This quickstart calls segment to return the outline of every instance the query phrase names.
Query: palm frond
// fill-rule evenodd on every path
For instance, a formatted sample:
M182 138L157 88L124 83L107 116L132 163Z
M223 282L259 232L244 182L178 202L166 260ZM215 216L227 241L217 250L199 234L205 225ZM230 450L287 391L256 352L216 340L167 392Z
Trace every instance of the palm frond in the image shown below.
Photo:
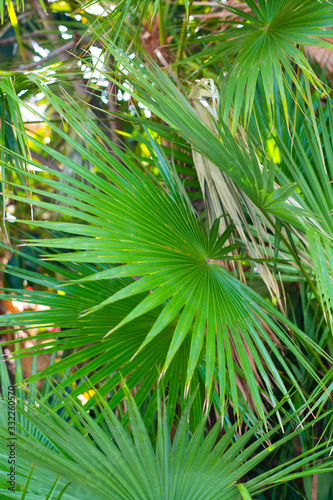
M55 222L21 221L35 227L47 228L65 232L78 237L44 240L43 245L52 248L72 250L64 254L49 255L49 259L64 262L109 264L110 268L85 278L76 277L80 283L94 283L100 290L94 304L85 309L80 301L81 315L104 315L108 319L107 307L122 307L126 300L137 300L120 318L118 313L105 331L106 338L115 339L115 333L125 326L132 328L144 315L158 312L157 318L138 342L132 355L142 355L153 341L163 340L165 357L161 374L166 372L186 339L191 341L185 386L188 388L201 355L204 355L206 371L206 397L210 399L216 365L218 369L222 403L225 399L226 379L229 385L235 410L239 413L235 370L230 341L232 336L239 358L243 376L247 381L250 393L261 416L265 415L262 399L244 344L246 343L253 356L256 368L263 378L265 389L271 400L275 401L270 376L285 395L287 390L271 356L270 351L292 382L296 384L294 375L263 325L267 325L281 342L302 362L312 376L318 379L311 366L278 322L288 325L302 342L309 343L304 334L261 297L243 284L216 262L228 259L229 248L224 246L227 236L218 237L214 228L208 236L196 219L184 194L172 189L173 177L169 178L170 188L169 193L156 183L155 179L134 165L123 166L98 142L83 130L80 110L55 97L53 103L63 115L90 145L91 151L67 138L108 180L88 171L44 144L39 147L95 185L95 189L79 181L67 178L69 186L41 176L41 182L63 192L65 196L49 192L48 199L64 203L60 205L35 199L28 201L34 206L72 217L79 222ZM139 278L109 293L107 298L99 300L104 286L132 276ZM23 196L12 195L13 199L23 203L28 200L24 195L25 187L21 186ZM173 323L171 338L163 335L163 330ZM16 321L15 317L2 319L2 324ZM55 176L61 179L66 177L60 172L54 172ZM31 192L42 195L42 191L33 187ZM49 123L65 139L66 134ZM104 351L103 343L95 348ZM318 347L313 343L313 349L318 351ZM33 246L41 243L32 241Z
M151 59L146 66L139 61L131 58L121 50L113 46L111 42L106 39L105 47L119 63L123 69L123 76L124 82L116 82L110 74L107 76L121 88L143 104L147 106L149 110L171 126L178 133L191 144L194 150L208 159L231 178L235 183L257 207L298 227L302 227L302 221L296 217L306 215L294 206L292 208L285 202L296 188L295 184L290 184L278 187L274 184L274 165L267 162L262 166L249 140L247 147L234 139L224 122L215 122L215 134L201 121L189 101L155 63Z
M257 3L252 0L244 0L252 12L246 12L234 6L222 6L236 16L239 21L226 21L232 26L221 32L203 38L202 43L217 42L193 57L205 60L205 65L212 65L224 57L232 57L232 64L227 72L221 92L222 118L226 122L232 107L233 111L231 130L235 133L244 105L243 118L246 126L252 111L257 81L261 78L267 105L272 115L275 103L274 80L276 80L284 110L286 122L289 123L287 100L287 94L294 95L298 93L302 96L305 106L308 99L306 89L301 83L300 75L302 72L312 85L325 91L325 87L316 75L303 52L302 46L307 45L332 48L331 44L322 38L328 38L333 22L333 9L330 1L308 0L304 1L298 0L262 0ZM290 78L292 86L287 85L287 77Z
M332 461L327 456L327 443L321 443L306 453L252 479L244 481L244 486L239 483L253 468L268 458L273 451L285 445L291 438L301 435L312 423L306 424L303 429L299 427L288 435L271 442L278 430L278 425L267 433L262 431L262 420L237 440L233 441L235 430L233 425L217 443L221 423L216 423L212 430L205 436L206 415L191 437L188 428L188 418L195 394L191 396L183 412L172 442L170 434L165 401L162 408L160 393L157 402L158 418L156 443L149 438L142 416L129 390L124 386L130 419L131 431L123 426L103 399L98 400L107 428L103 429L96 422L70 395L65 398L64 405L70 407L73 413L72 422L65 422L48 404L26 405L23 401L17 405L17 411L24 414L31 425L38 427L41 433L47 436L52 447L41 443L32 435L18 434L16 444L20 465L17 476L20 485L29 483L29 489L25 496L26 500L44 500L51 486L65 500L93 498L97 500L134 499L169 500L180 496L184 499L199 500L204 495L207 500L240 500L242 491L254 496L276 484L286 481L293 477L304 477L316 473L323 473L329 471ZM1 424L0 429L0 441L4 447L8 441L8 430ZM4 499L15 497L5 486L2 478L0 491ZM296 415L292 414L285 420L285 424L294 421ZM36 463L34 470L30 469L32 461ZM82 432L77 429L79 423L82 427ZM270 446L261 447L269 441ZM2 463L4 458L1 453L0 458ZM257 439L251 440L256 435Z

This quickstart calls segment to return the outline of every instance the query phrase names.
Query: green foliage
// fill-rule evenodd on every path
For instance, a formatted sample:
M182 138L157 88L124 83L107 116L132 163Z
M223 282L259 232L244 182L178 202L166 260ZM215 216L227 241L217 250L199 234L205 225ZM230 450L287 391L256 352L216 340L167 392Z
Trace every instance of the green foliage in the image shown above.
M319 38L329 37L327 29L333 25L332 9L329 2L321 2L317 0L277 0L273 2L266 0L259 0L258 5L252 0L245 1L253 12L245 13L234 7L226 7L230 12L244 18L244 24L229 29L216 37L220 43L219 49L214 47L211 63L221 57L232 54L234 60L221 93L223 103L222 116L225 121L228 117L232 105L233 113L231 129L235 132L243 102L245 105L243 122L247 123L253 104L257 80L260 74L264 90L264 94L270 111L274 108L274 80L277 83L287 122L289 119L286 94L286 88L293 93L300 92L306 104L308 96L300 81L300 71L302 71L312 84L320 88L325 89L323 85L312 69L302 50L303 45L310 45L331 48L331 44ZM208 49L204 52L205 57L209 57L212 50ZM291 85L286 85L285 76L290 77Z
M115 160L111 154L101 148L100 144L81 129L80 133L92 147L93 153L75 142L75 148L104 174L108 182L83 168L44 145L39 146L85 178L94 182L98 190L78 181L74 182L59 171L56 176L69 182L68 186L47 178L42 181L57 191L48 195L57 205L12 194L12 199L48 210L54 210L78 220L78 222L46 222L28 221L30 225L78 235L70 238L44 240L44 245L50 248L67 249L66 253L48 257L58 262L97 263L115 266L82 279L76 295L80 296L84 283L103 280L99 288L100 292L115 280L135 276L139 278L109 293L105 290L105 299L94 296L95 304L84 309L82 301L80 311L76 310L76 315L93 314L95 318L107 306L113 304L113 317L118 318L100 337L111 336L123 326L132 329L132 322L153 311L157 318L146 332L145 336L132 352L132 356L138 355L147 346L149 352L157 350L151 342L165 336L164 329L173 322L173 332L164 348L165 356L161 367L162 375L170 368L172 360L189 334L191 341L185 385L186 393L205 343L204 354L206 374L206 397L209 401L215 377L219 382L221 403L225 406L226 383L230 390L234 410L239 414L236 378L232 348L233 344L239 355L241 371L260 416L264 418L264 410L253 367L241 345L245 343L253 355L253 363L263 379L265 391L274 399L271 383L266 373L270 373L283 395L288 391L269 353L269 349L294 385L298 382L262 325L267 325L276 336L316 379L316 374L299 349L295 347L288 334L274 321L274 317L290 327L304 344L310 341L267 302L216 263L220 260L228 261L229 246L224 246L230 233L229 229L218 239L216 224L207 236L197 222L187 200L177 190L173 177L169 176L167 183L168 192L155 182L153 177L131 164L131 171ZM52 98L67 119L72 115L74 126L81 127L80 121L74 119L79 109L71 109L65 102ZM133 296L138 300L124 312L122 303ZM30 186L27 191L41 195L42 191ZM69 307L72 315L73 309L68 300L63 300L64 307ZM62 191L71 195L72 201L57 192ZM58 317L49 319L58 327ZM38 179L38 174L26 174L31 178ZM59 316L62 322L66 316L63 311ZM97 349L102 349L105 357L105 348L102 343ZM6 324L12 320L8 317L3 320ZM103 156L103 163L98 156L98 152ZM219 375L214 375L216 367Z
M333 114L325 72L306 56L305 45L329 49L333 10L331 2L317 0L218 2L164 1L70 2L24 2L0 2L1 28L0 82L2 231L1 298L10 306L0 318L3 351L9 367L16 363L15 376L0 362L2 396L10 384L17 384L17 491L6 490L6 472L0 472L1 497L27 499L141 498L330 500L331 489L332 403L332 334L333 268L332 232ZM0 462L6 471L6 425L0 425ZM49 365L37 370L38 355L47 354ZM1 420L6 423L6 399L0 401ZM33 356L31 373L25 361Z
M124 389L129 415L130 431L120 423L115 414L100 397L99 405L108 429L104 431L88 413L84 412L79 404L68 395L64 403L73 415L71 422L67 422L46 404L31 405L27 413L23 404L18 404L18 414L25 414L28 423L39 428L48 440L43 445L28 431L19 434L17 444L20 460L20 482L23 486L26 477L29 484L26 499L44 499L56 476L53 490L60 492L57 498L85 500L92 497L96 499L158 499L165 500L178 498L187 499L214 499L237 500L255 495L273 485L284 481L295 472L297 477L305 477L309 474L328 471L331 461L324 459L320 465L299 471L299 468L308 464L312 457L318 459L328 454L324 443L295 460L289 461L272 469L269 474L265 473L236 486L236 482L273 452L294 437L305 431L309 424L270 444L253 458L252 454L264 443L268 443L278 430L278 425L266 434L262 430L262 422L258 422L239 439L234 441L236 425L232 426L214 447L220 431L220 422L216 423L205 437L206 413L193 434L189 435L188 418L195 395L191 396L182 414L172 441L170 435L165 399L162 406L160 391L157 402L158 421L154 441L149 436L143 419L128 388L124 385ZM0 426L0 441L4 444L8 441L7 430ZM4 498L19 498L16 494L0 490ZM28 468L31 461L36 461L35 470ZM293 419L292 415L284 423Z

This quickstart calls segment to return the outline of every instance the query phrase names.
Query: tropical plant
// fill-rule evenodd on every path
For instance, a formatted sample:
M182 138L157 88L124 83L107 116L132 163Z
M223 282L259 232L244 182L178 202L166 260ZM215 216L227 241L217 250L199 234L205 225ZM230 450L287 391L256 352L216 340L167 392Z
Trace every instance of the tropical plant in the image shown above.
M84 412L78 402L66 395L65 405L73 416L70 424L46 404L31 405L27 411L24 404L18 406L18 411L31 425L18 435L17 447L20 458L19 480L28 480L26 499L44 498L58 473L58 482L53 487L53 492L63 499L69 498L124 499L199 499L203 498L237 500L255 495L277 483L285 481L294 471L297 476L305 477L314 473L329 471L331 461L327 459L326 443L322 443L300 457L279 465L271 470L243 483L238 481L246 474L275 450L314 424L308 423L271 444L271 438L280 428L279 424L266 434L261 431L263 422L259 421L239 439L234 439L236 423L230 428L214 447L221 429L220 421L205 435L207 412L193 433L189 435L188 418L195 394L191 396L182 414L172 441L170 435L166 406L159 393L157 403L158 417L155 440L151 440L140 412L129 390L125 385L124 390L129 415L130 433L124 428L108 405L102 399L98 400L108 430L104 431L88 413ZM0 428L0 441L4 447L8 439L7 429ZM311 459L324 458L319 465L311 468L304 468ZM36 438L30 427L40 429L43 440ZM252 458L252 454L265 442L265 449ZM4 493L3 498L19 498L11 493ZM36 470L30 469L31 462L37 462ZM290 415L284 424L293 419L294 415ZM302 465L303 471L296 472ZM258 439L251 440L256 434Z
M16 492L7 492L2 475L1 494L4 498L185 498L329 500L333 485L330 478L332 434L332 326L333 274L332 221L333 121L329 74L307 56L312 46L330 50L333 7L327 0L193 2L189 1L45 2L35 1L21 3L0 2L0 13L6 24L0 34L0 46L20 49L15 59L8 52L0 58L1 168L3 220L2 298L12 308L0 317L2 345L9 370L15 358L16 376L0 366L3 397L10 382L27 386L17 390L17 448L20 458ZM6 425L1 427L1 463L5 465ZM43 367L36 362L47 353L48 362ZM33 371L25 361L33 357ZM5 401L0 408L5 421Z

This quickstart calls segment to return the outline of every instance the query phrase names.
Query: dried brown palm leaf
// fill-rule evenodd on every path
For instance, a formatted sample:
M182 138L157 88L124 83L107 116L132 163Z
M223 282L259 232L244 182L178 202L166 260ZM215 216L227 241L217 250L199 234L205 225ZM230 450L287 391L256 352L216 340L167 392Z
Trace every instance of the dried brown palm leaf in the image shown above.
M274 254L266 234L271 228L269 222L253 203L238 187L235 182L206 158L194 150L193 157L204 199L208 223L210 227L216 219L220 217L220 233L225 230L229 222L233 222L238 235L252 259L266 259ZM193 86L190 93L191 103L204 124L214 133L216 132L214 121L218 121L219 94L213 79L202 79ZM277 280L266 264L262 263L256 265L256 270L261 276L271 295L277 299L280 306L282 308L281 296ZM245 211L246 211L257 234L254 235L246 218ZM234 243L231 236L227 244ZM235 269L235 263L231 262L231 269ZM243 275L241 266L239 266L240 275Z

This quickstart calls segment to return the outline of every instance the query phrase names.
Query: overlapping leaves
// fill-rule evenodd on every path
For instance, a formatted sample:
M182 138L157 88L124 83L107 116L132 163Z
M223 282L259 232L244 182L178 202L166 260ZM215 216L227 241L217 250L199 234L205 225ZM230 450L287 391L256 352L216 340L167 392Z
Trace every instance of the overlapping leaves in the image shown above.
M208 159L232 179L236 184L258 208L302 228L302 223L296 216L301 214L294 206L292 210L286 201L297 186L290 183L279 187L274 184L274 164L267 162L262 166L251 143L247 145L235 139L224 122L215 123L215 134L202 122L187 99L172 81L153 61L149 60L146 66L139 61L131 58L122 51L116 48L109 40L105 40L105 46L108 51L119 63L123 70L123 83L115 82L118 86L148 107L149 110L171 126L178 133L191 144L194 150ZM106 75L112 80L112 75Z
M12 277L16 277L26 280L33 290L19 290L7 289L2 295L3 300L12 300L11 293L15 291L15 299L32 306L21 313L2 315L1 324L9 331L23 328L28 332L33 328L40 327L38 334L32 336L33 346L25 349L22 355L29 356L47 351L55 357L59 351L68 353L62 359L57 356L57 363L52 363L40 372L33 372L29 378L30 383L45 378L49 380L56 378L63 390L70 386L75 386L72 392L73 396L78 396L89 389L91 382L100 388L100 394L111 394L111 407L115 407L123 397L123 390L119 387L120 379L119 370L126 378L128 387L132 390L140 384L135 396L137 404L141 405L149 395L150 399L149 410L146 414L148 427L154 413L149 414L157 397L153 389L159 374L159 369L165 361L166 354L175 326L175 321L165 328L162 335L153 341L132 360L145 338L148 329L152 327L161 311L161 307L142 316L132 323L121 328L114 334L104 338L110 328L117 326L140 302L148 294L141 294L137 297L132 297L102 309L96 314L80 317L82 310L97 306L100 302L134 282L130 277L98 283L90 282L63 287L64 294L58 294L62 284L101 270L108 266L72 263L55 264L48 262L43 262L39 273L7 265L4 271ZM168 404L171 420L178 401L183 406L188 354L190 346L189 338L184 343L175 356L164 378L169 393ZM198 392L193 408L197 410L195 421L200 420L200 409L205 395ZM36 265L40 262L35 257L17 252L26 260ZM201 378L199 371L194 370L193 383L195 387ZM60 381L58 373L66 373L66 377ZM23 379L22 371L18 370L18 380ZM18 357L21 353L18 345L15 353ZM85 381L89 373L92 382ZM39 292L40 285L47 289ZM40 310L32 309L37 303ZM86 406L93 405L92 399ZM54 333L55 326L60 331Z
M183 412L172 441L170 434L165 399L163 409L160 394L154 409L158 412L156 441L149 436L142 416L130 392L125 385L126 402L128 407L131 429L129 433L103 399L99 398L100 408L107 426L103 429L70 395L65 398L64 405L69 408L73 417L71 422L66 422L48 404L26 405L21 401L17 406L18 412L25 415L27 424L26 431L18 433L16 442L19 464L17 479L19 484L29 484L26 500L44 500L52 484L56 495L63 500L85 499L108 500L118 499L131 500L173 500L177 498L196 500L204 498L208 500L236 500L245 499L294 476L303 477L311 474L329 471L331 462L327 457L326 442L321 443L307 453L278 466L243 483L239 481L257 465L268 458L274 450L285 445L289 440L301 434L303 430L301 426L262 450L261 446L271 441L279 426L264 434L261 421L234 442L235 424L218 440L221 422L217 422L205 437L206 415L191 436L188 425L189 415L194 396L192 395ZM49 440L42 444L29 430L29 426L38 428ZM5 426L0 426L0 442L4 447L8 440L8 432ZM5 478L0 476L2 485L1 492L3 498L18 498L4 487ZM311 460L322 460L319 465L301 470L309 465ZM295 415L291 415L284 421L292 423ZM4 463L7 457L0 453L0 463ZM35 470L31 470L32 462L36 463ZM307 423L305 430L313 423ZM250 441L256 435L257 439Z
M260 0L256 3L252 0L244 0L252 11L248 12L226 4L224 7L237 17L241 24L233 25L224 31L205 37L206 43L214 41L218 44L204 50L199 56L206 60L205 64L212 64L227 56L234 60L228 72L221 94L223 106L223 119L227 120L232 107L232 130L235 131L244 104L243 115L246 123L252 110L258 77L262 79L264 94L269 108L272 113L275 100L274 95L274 82L276 78L287 122L289 121L288 115L287 94L301 93L306 102L308 97L305 87L301 84L300 73L302 72L311 83L319 88L325 89L323 85L315 74L302 50L302 45L309 45L332 48L332 44L322 39L331 37L331 30L326 29L333 27L333 10L331 2L314 0ZM286 76L291 78L292 86L287 85Z
M184 341L190 341L186 382L188 388L201 354L205 360L205 374L206 396L210 397L214 379L218 377L222 406L229 387L233 405L238 413L238 402L235 367L232 351L236 349L240 362L241 376L246 380L249 392L260 415L264 415L262 398L254 373L254 367L263 379L264 391L271 401L275 400L272 390L272 378L282 393L286 394L286 387L276 366L276 361L294 384L296 380L283 355L269 334L269 329L304 365L310 374L317 378L311 367L277 319L288 324L304 343L310 341L262 298L231 275L221 264L231 249L224 246L230 230L217 239L218 224L214 225L208 237L198 223L188 201L175 188L172 174L167 180L167 190L159 185L153 177L130 163L127 168L119 162L97 141L83 129L78 110L54 98L59 110L90 146L89 150L78 143L73 143L79 153L89 160L106 178L88 171L44 144L40 144L41 148L93 184L96 188L58 172L56 176L67 181L67 185L38 174L26 174L55 189L47 194L51 202L12 195L13 199L69 216L78 222L28 222L34 226L67 232L72 236L68 238L45 240L41 244L50 248L66 249L66 253L50 257L59 262L109 264L110 268L80 280L82 283L93 282L95 287L105 290L117 280L135 276L135 280L117 290L113 290L107 299L88 309L82 304L81 314L103 315L109 339L126 324L131 330L143 316L152 313L157 316L152 325L147 323L144 338L134 340L137 357L155 340L164 342L165 359L162 367L162 375L167 371ZM135 296L138 301L124 312L123 303ZM173 323L174 327L168 341L164 329ZM32 191L43 198L43 191L36 188L20 188ZM111 314L105 309L112 304L115 308ZM54 125L50 124L60 135L67 136ZM142 362L139 357L133 360L139 367ZM103 352L103 342L95 348ZM51 321L53 310L47 311ZM61 319L55 315L54 324ZM249 352L252 356L253 366L249 360ZM63 289L70 291L70 286Z

